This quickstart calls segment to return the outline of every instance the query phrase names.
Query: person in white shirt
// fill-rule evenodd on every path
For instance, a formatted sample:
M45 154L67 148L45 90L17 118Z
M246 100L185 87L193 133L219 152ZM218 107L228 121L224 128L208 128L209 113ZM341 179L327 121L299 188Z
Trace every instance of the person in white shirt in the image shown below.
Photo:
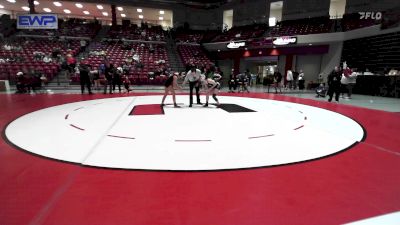
M196 90L197 104L202 104L200 100L199 89L200 89L200 85L201 71L195 67L192 67L190 71L187 72L186 76L182 85L182 86L189 82L190 94L190 102L189 107L192 107L193 101L193 88L197 89Z
M291 70L289 70L288 69L286 78L287 82L287 87L289 87L289 89L292 89L293 83L293 74Z
M304 90L305 85L303 84L305 84L304 73L301 69L299 75L298 80L299 86L299 90Z
M12 47L11 45L5 44L4 47L5 50L9 51L13 48Z
M46 55L43 59L43 62L48 63L52 62L52 59L50 57Z
M80 41L80 51L83 52L85 51L86 45L87 44L85 40L83 39L81 40Z
M140 61L139 56L139 55L135 53L132 58L134 61L139 62Z

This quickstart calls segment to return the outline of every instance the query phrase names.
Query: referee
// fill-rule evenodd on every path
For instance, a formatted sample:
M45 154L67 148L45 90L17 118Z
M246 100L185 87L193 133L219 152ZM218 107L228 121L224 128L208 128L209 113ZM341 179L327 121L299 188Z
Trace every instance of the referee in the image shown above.
M193 101L193 88L197 89L196 90L197 104L202 104L200 100L199 89L200 89L200 85L201 71L195 67L193 66L190 71L187 72L186 76L182 85L184 85L188 82L189 82L190 94L190 102L189 107L192 107Z

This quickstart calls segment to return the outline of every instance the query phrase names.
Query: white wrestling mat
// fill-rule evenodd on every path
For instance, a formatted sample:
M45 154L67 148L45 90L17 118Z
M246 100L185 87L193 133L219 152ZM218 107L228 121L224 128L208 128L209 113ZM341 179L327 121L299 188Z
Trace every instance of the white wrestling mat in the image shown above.
M174 108L170 105L165 106L162 114L148 115L130 115L134 107L138 109L154 104L160 104L162 96L136 96L134 97L110 98L79 102L47 108L22 116L9 124L5 131L7 139L16 146L29 152L54 159L91 166L124 169L167 170L216 170L249 168L279 165L316 159L345 150L362 140L364 136L363 128L355 121L338 113L310 106L286 102L264 99L218 96L221 103L229 104L228 110L211 105L208 109L196 104L193 108L188 108L188 96L177 96L177 101L183 108ZM246 110L242 112L228 112L239 108ZM159 107L153 105L149 112L153 111ZM167 102L172 100L168 95ZM214 103L211 96L210 103Z

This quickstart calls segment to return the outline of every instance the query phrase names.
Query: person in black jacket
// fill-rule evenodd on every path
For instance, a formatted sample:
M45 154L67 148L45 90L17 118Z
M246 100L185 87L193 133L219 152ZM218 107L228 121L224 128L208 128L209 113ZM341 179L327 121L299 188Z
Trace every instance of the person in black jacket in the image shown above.
M234 93L236 89L237 85L237 80L236 76L233 72L233 69L232 72L230 76L228 86L229 84L229 92Z
M116 86L118 86L119 93L121 93L122 77L123 71L124 70L120 67L113 69L113 81L112 79L113 86L112 84L113 88L114 93L115 91Z
M107 92L107 86L109 86L109 93L112 94L113 76L114 67L113 64L106 63L104 72L106 80L105 79L104 90L104 94L108 93Z
M84 64L81 64L79 68L80 76L81 93L84 94L85 86L85 84L88 90L89 94L94 94L91 91L91 82L89 74L90 70L88 66Z
M335 94L335 99L338 103L339 100L341 84L341 74L342 74L339 67L337 65L334 70L328 75L328 87L329 85L328 93L329 97L328 101L331 102L333 97L334 92Z
M275 94L277 94L278 93L278 89L279 89L279 93L281 93L282 93L281 88L282 75L279 71L275 71L273 75L273 80L274 78L273 83L274 81Z

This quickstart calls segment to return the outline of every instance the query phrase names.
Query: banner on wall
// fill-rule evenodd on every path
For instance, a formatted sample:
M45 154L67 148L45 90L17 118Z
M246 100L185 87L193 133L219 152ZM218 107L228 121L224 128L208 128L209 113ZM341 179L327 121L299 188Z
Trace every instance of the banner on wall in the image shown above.
M297 37L293 37L288 36L284 37L278 37L273 39L273 44L276 45L283 45L296 44L297 42Z
M17 29L58 29L58 18L56 14L20 14L22 15L17 15Z
M231 41L227 46L227 48L232 49L236 49L240 47L243 47L247 44L244 42L235 42Z

